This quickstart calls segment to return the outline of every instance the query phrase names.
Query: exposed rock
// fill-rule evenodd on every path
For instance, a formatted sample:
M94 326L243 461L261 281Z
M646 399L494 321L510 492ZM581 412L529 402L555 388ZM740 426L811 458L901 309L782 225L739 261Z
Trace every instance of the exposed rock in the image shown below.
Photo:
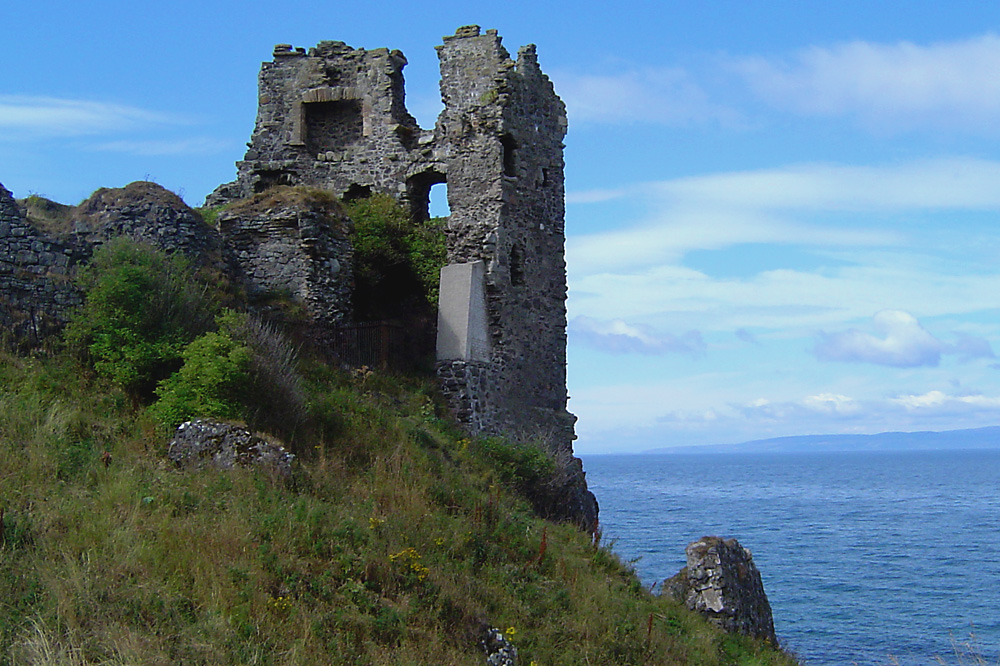
M486 662L489 666L516 666L518 662L517 657L517 651L513 644L507 639L499 629L491 627L486 629L484 638L480 642L481 647L487 655Z
M197 419L180 424L168 448L168 457L181 467L201 467L206 464L223 469L230 469L237 465L246 467L255 466L269 469L285 477L291 475L291 463L294 456L278 444L261 438L242 426L208 420Z
M718 537L704 537L686 547L687 565L680 572L663 583L663 593L672 596L692 610L699 612L724 630L766 640L777 644L770 605L764 590L760 574L748 549L744 548L734 539L724 540Z

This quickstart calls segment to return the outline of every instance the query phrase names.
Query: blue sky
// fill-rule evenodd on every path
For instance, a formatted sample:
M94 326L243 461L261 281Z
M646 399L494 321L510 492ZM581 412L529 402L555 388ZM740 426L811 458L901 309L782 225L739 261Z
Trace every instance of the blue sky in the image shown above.
M415 3L227 2L38 2L6 6L0 87L0 181L18 197L34 193L75 204L99 187L152 178L197 206L214 186L232 179L255 120L257 70L276 42L308 47L328 38L365 48L398 47L407 55L407 103L424 127L431 127L439 107L435 45L462 24L498 29L509 50L536 42L540 61L569 107L570 131L566 139L571 409L579 416L577 452L633 451L664 446L723 443L783 435L965 428L1000 423L1000 154L1000 5L992 2L633 2L615 9L598 2Z

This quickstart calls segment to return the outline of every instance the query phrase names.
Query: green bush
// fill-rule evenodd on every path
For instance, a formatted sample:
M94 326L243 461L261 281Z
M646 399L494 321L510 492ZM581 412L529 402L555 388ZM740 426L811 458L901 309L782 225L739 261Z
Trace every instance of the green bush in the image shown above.
M181 351L185 345L210 327L215 308L204 287L195 281L189 263L180 255L169 255L148 245L124 238L119 238L97 249L90 264L80 272L79 281L85 292L84 303L73 316L65 332L65 339L92 362L96 371L138 398L150 398L157 382L168 376L180 366Z
M249 381L252 352L248 347L233 340L228 333L208 332L188 344L182 354L184 363L180 370L159 384L156 390L158 400L151 408L152 413L167 425L175 426L194 417L214 417L228 419L240 419L243 415Z
M375 195L345 203L346 211L355 224L353 233L356 304L364 310L385 302L398 303L411 298L421 298L434 307L437 303L439 272L446 260L446 248L442 217L415 224L407 211L388 195ZM374 313L370 318L379 318L382 314Z
M244 313L226 311L217 318L218 331L205 333L186 346L182 352L183 364L179 371L160 383L156 390L158 400L151 408L152 413L165 424L173 426L195 417L210 417L243 420L254 428L289 437L305 414L305 397L297 370L295 349L271 327Z
M539 446L531 443L517 443L499 438L487 438L477 441L476 450L487 459L496 471L501 481L518 492L530 497L536 494L553 479L557 470L553 457Z

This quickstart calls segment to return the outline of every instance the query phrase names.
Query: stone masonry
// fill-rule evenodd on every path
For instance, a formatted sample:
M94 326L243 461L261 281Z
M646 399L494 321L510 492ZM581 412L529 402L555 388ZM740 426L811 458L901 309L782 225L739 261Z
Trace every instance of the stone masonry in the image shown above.
M0 330L12 332L14 342L34 346L64 323L69 311L80 303L80 297L70 278L71 268L80 257L70 244L59 240L30 224L17 205L10 192L0 185Z
M464 345L473 352L438 354L438 375L459 419L475 434L498 435L543 442L556 454L571 453L575 419L566 409L566 274L564 258L564 179L563 140L567 127L565 108L547 77L540 71L534 45L522 47L513 61L496 32L466 25L438 46L444 107L433 131L422 130L405 108L402 70L407 61L400 51L355 49L331 40L308 50L279 44L260 70L258 118L244 159L237 163L237 180L219 187L207 200L209 206L227 203L279 185L309 185L348 199L378 192L390 194L409 207L416 221L426 217L430 186L447 181L450 215L446 230L449 264L482 263L482 271L451 271L448 275L478 275L483 284L442 285L442 293L457 293L459 287L481 295L485 312L462 314L463 322L484 322L487 330L470 338L486 344ZM596 525L597 504L587 489L578 459L561 455L570 464L573 515L585 526ZM467 342L470 331L447 332ZM453 324L442 313L438 330ZM452 351L463 345L444 345Z
M268 294L281 294L302 305L313 320L322 327L334 326L352 319L351 307L353 247L349 238L351 223L336 200L323 192L278 186L263 194L253 196L227 208L217 216L218 229L237 265L250 296L257 297Z

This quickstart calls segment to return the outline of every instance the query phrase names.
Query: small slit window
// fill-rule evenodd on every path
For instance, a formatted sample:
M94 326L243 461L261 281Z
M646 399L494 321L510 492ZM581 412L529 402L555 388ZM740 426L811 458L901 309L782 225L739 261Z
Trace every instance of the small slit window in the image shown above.
M509 257L510 278L512 286L518 287L524 285L524 256L522 251L518 245L514 245L511 249Z
M512 178L517 176L517 163L516 158L517 144L513 137L509 134L504 134L501 138L503 166L503 174Z

